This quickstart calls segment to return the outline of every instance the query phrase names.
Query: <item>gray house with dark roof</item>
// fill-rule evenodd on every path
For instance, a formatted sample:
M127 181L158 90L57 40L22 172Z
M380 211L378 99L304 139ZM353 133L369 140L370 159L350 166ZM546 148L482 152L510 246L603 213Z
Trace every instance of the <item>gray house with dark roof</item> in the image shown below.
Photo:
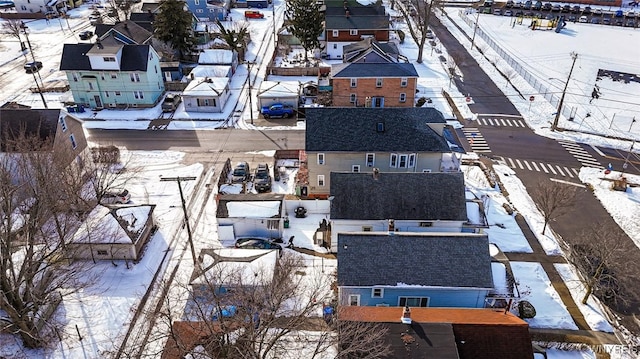
M330 172L360 172L372 174L375 170L381 173L389 172L402 173L459 172L459 161L452 153L446 140L443 136L446 123L441 113L433 108L309 108L306 112L306 123L305 146L309 179L307 194L313 198L328 198L331 186Z
M378 41L389 41L389 16L386 12L384 6L376 5L363 6L353 2L346 4L328 4L325 11L325 32L327 58L334 59L338 59L342 58L344 46L360 41L365 38L371 37Z
M330 176L331 180L331 197L330 216L332 225L331 238L331 248L334 253L338 250L337 238L339 233L368 231L373 232L446 232L459 233L463 231L464 223L468 221L466 207L464 177L462 172L446 173L395 173L391 172L367 173L332 172Z
M463 233L404 233L400 232L380 233L355 232L338 234L338 262L337 277L339 305L355 306L453 307L484 308L485 297L493 287L493 282L487 234Z
M122 33L109 31L96 44L89 44L85 43L64 45L60 65L60 70L65 71L75 102L93 108L153 107L165 90L159 56L150 45L142 44L130 44L121 38Z

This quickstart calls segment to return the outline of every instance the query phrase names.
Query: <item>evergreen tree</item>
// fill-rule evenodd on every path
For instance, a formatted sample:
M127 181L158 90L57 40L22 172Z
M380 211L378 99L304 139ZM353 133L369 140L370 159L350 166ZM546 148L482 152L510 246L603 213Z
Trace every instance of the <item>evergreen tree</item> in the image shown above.
M307 59L307 54L309 51L320 47L320 42L317 38L322 34L324 17L320 12L320 8L316 0L291 0L287 2L286 15L290 23L288 29L294 36L300 40L302 45L305 50L305 62Z
M192 15L185 7L185 2L181 0L161 0L159 7L159 11L154 20L154 27L155 37L160 40L169 43L175 50L179 52L181 58L192 49L194 38L192 26Z

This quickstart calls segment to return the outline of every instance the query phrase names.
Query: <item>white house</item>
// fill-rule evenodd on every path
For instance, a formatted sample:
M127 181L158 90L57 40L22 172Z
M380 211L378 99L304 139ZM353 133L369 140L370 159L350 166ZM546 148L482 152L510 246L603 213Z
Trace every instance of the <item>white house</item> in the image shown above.
M203 65L230 65L232 68L232 74L234 73L238 65L238 56L237 52L231 50L225 49L207 49L199 54L198 64Z
M258 97L258 102L260 107L266 106L270 106L277 103L289 106L298 109L300 87L300 83L297 81L263 81L260 86L257 97Z
M229 77L210 77L208 78L194 78L185 89L182 94L186 112L223 112L224 107L230 95L229 82Z

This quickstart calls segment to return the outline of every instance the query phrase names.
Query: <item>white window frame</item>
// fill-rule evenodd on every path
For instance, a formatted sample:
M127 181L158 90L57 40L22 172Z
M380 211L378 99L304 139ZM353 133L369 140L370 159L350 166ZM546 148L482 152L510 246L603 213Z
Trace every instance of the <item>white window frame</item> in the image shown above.
M376 78L376 87L379 88L383 86L383 78Z
M352 165L352 172L355 173L360 173L360 165Z
M350 29L350 35L353 36L357 36L358 34L358 30L356 29Z
M74 82L78 82L80 77L81 77L80 73L78 72L74 72L72 73L72 77L74 81Z
M119 91L115 91L115 95L117 96L121 96L121 92Z
M404 77L402 79L401 77L401 82L400 86L403 87L407 87L408 85L408 78Z
M425 306L416 306L419 307L429 307L430 297L411 297L401 296L399 297L398 298L398 306L404 307L406 305L406 301L410 299L417 299L421 302L419 303L422 304L422 300L426 300ZM404 298L405 300L405 305L401 305L402 299ZM409 306L412 307L417 307L415 306Z
M414 168L416 164L416 154L409 154L408 161L408 168Z
M325 154L323 153L318 153L317 156L317 164L320 165L324 165L325 163Z
M398 157L398 168L408 168L408 155L406 154L400 154Z
M374 167L375 163L375 153L367 153L365 157L366 166L369 167Z
M201 4L200 3L200 0L194 0L194 4L197 5Z
M131 82L140 82L140 77L138 73L130 73L130 78Z
M108 97L106 98L110 97L109 92L110 91L105 91L105 97Z
M392 153L391 155L390 153L390 158L389 167L392 168L397 168L398 164L398 154Z
M357 94L353 93L351 93L350 96L350 103L357 104Z
M75 149L77 148L77 143L74 135L72 133L69 137L71 144L72 148Z
M355 299L355 306L360 306L360 295L358 294L350 294L348 297L348 304L349 306L353 306L352 303L353 303L353 299Z
M339 35L339 30L332 30L332 36L334 37L338 37Z
M371 296L373 298L383 298L384 296L384 288L378 288L374 287L373 289L372 287ZM378 294L375 293L379 292L378 293Z
M357 87L357 78L351 78L350 81L350 87L353 88Z
M399 102L403 103L406 102L406 93L400 93Z
M318 183L317 181L319 187L324 187L326 185L325 180L325 176L323 175L318 175L317 178Z
M117 73L112 72L110 75L111 79L117 79Z
M66 132L67 131L67 127L66 122L64 116L61 116L59 119L60 127L61 125L62 132Z

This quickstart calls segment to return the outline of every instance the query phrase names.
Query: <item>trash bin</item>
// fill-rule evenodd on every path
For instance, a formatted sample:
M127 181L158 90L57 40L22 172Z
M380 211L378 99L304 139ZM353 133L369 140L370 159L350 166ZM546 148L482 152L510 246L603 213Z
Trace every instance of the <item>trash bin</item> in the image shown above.
M289 228L290 226L290 222L288 217L285 217L284 222L284 228Z

